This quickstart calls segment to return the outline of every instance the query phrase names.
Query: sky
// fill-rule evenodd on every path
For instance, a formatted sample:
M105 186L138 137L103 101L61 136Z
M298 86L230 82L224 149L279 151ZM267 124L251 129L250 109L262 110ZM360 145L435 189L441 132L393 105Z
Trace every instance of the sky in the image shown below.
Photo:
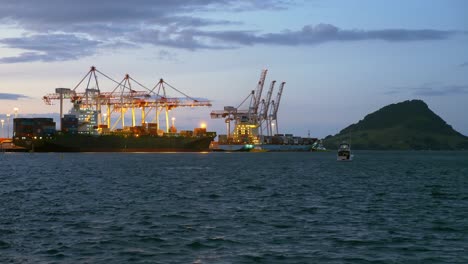
M358 0L341 1L335 0L148 0L131 1L109 0L94 1L38 0L0 0L0 119L17 107L19 116L58 116L59 105L44 105L42 97L60 87L74 88L92 66L119 82L127 73L147 87L153 87L161 78L190 96L211 99L212 108L176 109L170 114L177 118L176 125L182 129L190 129L205 121L209 129L225 135L225 125L223 119L210 119L209 114L212 110L221 110L225 106L237 106L256 87L262 69L268 69L265 90L273 80L286 82L278 115L279 132L305 136L309 134L320 138L333 134L386 105L412 99L423 99L431 109L462 134L468 135L468 18L468 1L460 0ZM114 82L100 82L100 90L110 91L115 87ZM276 98L277 88L272 94Z

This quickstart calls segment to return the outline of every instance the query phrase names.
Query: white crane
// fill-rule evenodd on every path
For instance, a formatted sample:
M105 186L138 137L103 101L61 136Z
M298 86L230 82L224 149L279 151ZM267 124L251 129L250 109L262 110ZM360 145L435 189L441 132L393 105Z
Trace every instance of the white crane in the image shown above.
M261 73L260 78L257 85L257 88L254 94L253 101L253 106L252 104L249 110L250 114L249 118L251 122L256 123L258 122L258 109L261 101L261 97L268 69L264 69Z
M272 81L269 89L267 93L266 99L263 99L262 102L262 109L260 115L260 125L262 132L263 130L262 128L263 124L264 123L265 123L268 136L272 136L271 135L269 127L271 126L270 121L268 116L268 112L271 104L271 98L274 88L276 81Z
M277 94L276 100L271 102L272 106L272 113L270 117L270 122L274 120L275 121L276 129L276 134L278 134L278 128L277 115L281 98L285 83L286 82L282 82L280 85L279 90ZM270 124L270 126L270 132L272 129Z

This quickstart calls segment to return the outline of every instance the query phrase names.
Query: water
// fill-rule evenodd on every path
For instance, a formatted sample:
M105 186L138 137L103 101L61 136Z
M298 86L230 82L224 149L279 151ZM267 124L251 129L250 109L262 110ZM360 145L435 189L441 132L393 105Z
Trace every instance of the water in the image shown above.
M468 263L468 152L355 152L354 162L335 162L335 153L272 153L96 154L28 154L0 154L0 263L361 263Z

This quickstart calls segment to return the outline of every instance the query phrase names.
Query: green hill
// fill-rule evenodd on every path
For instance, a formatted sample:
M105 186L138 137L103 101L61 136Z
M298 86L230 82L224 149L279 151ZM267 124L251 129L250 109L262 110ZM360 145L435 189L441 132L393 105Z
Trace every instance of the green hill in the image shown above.
M468 149L468 138L456 131L441 118L429 109L426 103L420 100L412 100L389 105L384 107L377 111L366 116L356 124L353 124L340 131L337 135L326 137L323 142L325 146L330 149L336 149L339 143L343 141L351 142L352 149L383 150L455 150Z

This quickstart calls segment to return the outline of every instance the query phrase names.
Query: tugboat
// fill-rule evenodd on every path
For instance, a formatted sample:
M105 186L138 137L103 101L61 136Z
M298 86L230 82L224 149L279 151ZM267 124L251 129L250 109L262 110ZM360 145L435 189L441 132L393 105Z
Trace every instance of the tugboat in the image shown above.
M351 161L353 157L353 156L351 153L351 148L349 143L344 142L339 145L337 156L337 161Z

